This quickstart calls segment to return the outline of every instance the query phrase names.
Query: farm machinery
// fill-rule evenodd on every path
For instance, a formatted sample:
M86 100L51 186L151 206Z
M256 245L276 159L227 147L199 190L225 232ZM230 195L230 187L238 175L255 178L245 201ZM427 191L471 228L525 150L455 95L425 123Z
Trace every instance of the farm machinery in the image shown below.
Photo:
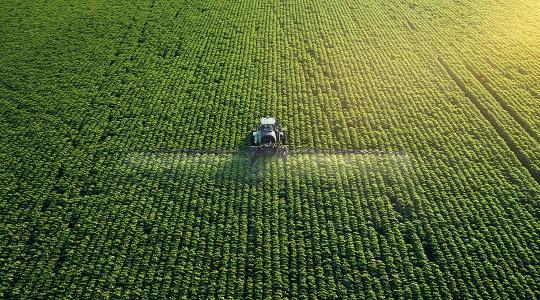
M287 155L288 151L288 147L286 129L279 126L275 118L271 117L261 117L259 126L252 132L250 150L251 154L256 155Z

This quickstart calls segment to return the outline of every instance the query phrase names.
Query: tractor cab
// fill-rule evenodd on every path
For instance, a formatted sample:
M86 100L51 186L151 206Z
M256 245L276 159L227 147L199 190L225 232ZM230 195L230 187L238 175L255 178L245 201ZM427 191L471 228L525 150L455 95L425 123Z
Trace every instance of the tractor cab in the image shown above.
M272 117L262 117L258 126L252 133L251 148L253 153L258 154L268 154L281 153L286 152L287 148L286 137L286 133L284 128L280 128L277 123L276 119Z
M264 117L262 118L261 118L259 127L260 131L265 132L271 132L275 130L276 122L277 121L273 118L268 117Z

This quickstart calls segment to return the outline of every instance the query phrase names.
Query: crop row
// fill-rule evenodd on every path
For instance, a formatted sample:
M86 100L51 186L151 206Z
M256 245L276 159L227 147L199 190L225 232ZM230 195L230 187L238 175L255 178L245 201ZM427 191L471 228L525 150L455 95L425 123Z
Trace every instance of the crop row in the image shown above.
M363 3L343 1L236 1L159 1L118 4L98 4L87 19L81 2L68 12L35 9L44 15L33 19L36 24L48 20L61 31L36 34L35 41L51 37L47 50L19 49L26 34L8 34L2 49L11 51L0 72L6 73L5 100L1 100L0 173L0 220L4 233L0 246L0 295L25 298L61 297L232 298L347 298L537 298L540 255L535 207L540 193L531 171L538 168L534 97L522 102L515 100L536 88L501 78L483 58L493 56L512 61L502 50L485 51L480 45L490 42L467 28L468 43L457 44L458 27L476 21L474 13L460 23L437 31L433 27L464 10L459 5L477 9L476 3ZM367 153L290 155L286 163L272 158L251 159L241 154L213 155L166 153L171 149L233 150L243 145L260 115L275 115L288 130L293 149L356 149ZM85 51L59 51L69 40ZM19 27L46 31L47 27L24 22ZM531 61L528 78L533 83L538 71ZM385 150L402 151L404 155L373 154ZM520 57L535 56L526 47ZM514 93L505 87L524 88ZM479 105L466 95L468 89Z

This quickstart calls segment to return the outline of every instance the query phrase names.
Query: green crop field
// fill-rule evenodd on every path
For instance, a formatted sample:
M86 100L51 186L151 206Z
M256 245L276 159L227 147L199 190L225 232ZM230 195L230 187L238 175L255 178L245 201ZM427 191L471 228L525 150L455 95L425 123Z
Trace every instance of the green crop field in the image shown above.
M540 299L540 1L534 0L274 0L30 1L6 0L0 2L0 299L206 298L433 299ZM275 116L287 130L292 152L286 159L269 156L253 158L242 151L260 116ZM202 149L209 153L186 153L170 149ZM366 152L336 153L338 149L354 149Z

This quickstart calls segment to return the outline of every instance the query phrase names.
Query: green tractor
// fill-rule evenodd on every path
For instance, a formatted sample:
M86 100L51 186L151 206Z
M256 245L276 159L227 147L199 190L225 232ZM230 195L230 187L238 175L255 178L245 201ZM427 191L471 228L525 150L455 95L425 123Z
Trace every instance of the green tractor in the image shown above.
M252 154L257 155L286 155L288 152L288 143L286 133L286 129L279 126L275 118L271 117L261 117L259 126L252 132L251 145L250 149Z

